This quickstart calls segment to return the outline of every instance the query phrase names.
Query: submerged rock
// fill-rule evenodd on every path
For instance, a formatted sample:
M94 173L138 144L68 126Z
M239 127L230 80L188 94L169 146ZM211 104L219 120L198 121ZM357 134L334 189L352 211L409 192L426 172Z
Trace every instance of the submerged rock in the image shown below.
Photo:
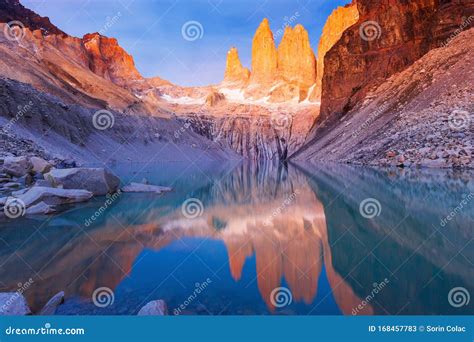
M150 302L140 309L140 310L137 315L140 316L163 316L168 314L168 311L166 303L162 300L156 300Z
M9 293L0 293L0 316L19 316L28 315L32 313L23 295L17 292L11 292Z
M56 311L58 306L64 303L65 292L61 291L52 297L45 305L40 312L39 315L47 316L54 315Z
M153 185L137 183L130 183L132 184L126 186L121 190L124 192L146 192L159 193L172 191L172 189L168 187L157 186Z
M91 192L95 195L104 195L114 193L119 189L120 183L120 179L108 171L103 168L74 168L72 169L55 169L46 174L45 175L45 179L53 184L54 187L59 186L65 189L85 189Z

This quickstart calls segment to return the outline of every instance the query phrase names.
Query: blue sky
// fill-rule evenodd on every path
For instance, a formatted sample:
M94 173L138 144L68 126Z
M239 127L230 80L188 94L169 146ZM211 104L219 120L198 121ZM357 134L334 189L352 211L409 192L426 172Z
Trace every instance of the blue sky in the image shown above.
M106 36L117 38L121 46L134 57L137 68L146 77L158 76L178 84L189 86L216 84L222 80L225 67L226 53L231 46L237 46L243 64L250 68L252 39L256 29L263 18L268 17L274 34L288 22L294 25L301 24L308 30L313 48L316 52L322 28L328 16L336 7L351 2L348 0L154 0L20 0L24 5L44 16L48 16L56 26L71 35L81 37L86 33L103 31ZM183 26L190 21L198 22L202 27L202 38L191 41L184 39L182 33ZM281 36L277 36L275 40L280 41Z

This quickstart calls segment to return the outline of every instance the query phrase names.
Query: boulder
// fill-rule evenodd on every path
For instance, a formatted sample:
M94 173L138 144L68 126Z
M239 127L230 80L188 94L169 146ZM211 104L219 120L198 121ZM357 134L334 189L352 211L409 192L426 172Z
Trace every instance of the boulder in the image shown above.
M30 315L31 311L23 295L17 292L11 292L7 293L0 293L0 316L19 316Z
M137 315L140 316L163 316L168 314L167 306L165 302L162 300L156 300L150 302L140 309L140 310Z
M87 201L92 198L93 194L91 192L84 190L62 189L55 188L41 187L35 186L30 189L25 193L17 197L18 200L22 201L27 208L29 208L38 203L43 202L48 205L57 205L75 203L83 202Z
M6 173L15 177L21 177L25 175L30 172L32 168L32 164L31 163L26 157L8 157L4 159L4 161L3 168Z
M115 193L118 189L120 185L120 179L108 171L103 168L75 168L71 169L55 169L46 174L45 175L45 179L51 182L54 187L61 187L64 189L85 189L91 192L95 195L105 195L111 193Z
M131 183L123 188L122 191L125 192L146 192L159 193L172 191L172 189L168 187L157 186L153 185L137 183Z
M33 171L36 172L43 173L43 174L48 172L52 169L52 165L50 163L43 159L38 157L31 157L30 159L30 163L31 161Z
M65 292L61 291L52 297L45 305L40 312L39 315L48 316L54 315L56 311L58 306L64 303Z

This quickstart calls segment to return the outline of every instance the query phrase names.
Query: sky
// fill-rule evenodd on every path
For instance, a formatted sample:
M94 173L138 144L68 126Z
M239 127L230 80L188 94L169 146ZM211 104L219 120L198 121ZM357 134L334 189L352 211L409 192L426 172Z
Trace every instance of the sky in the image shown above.
M336 7L347 4L351 0L150 0L21 0L22 4L43 16L49 17L51 22L70 35L80 37L87 33L100 32L109 37L117 38L120 45L134 58L137 69L146 77L159 77L184 86L195 86L216 84L222 81L225 69L227 51L233 46L237 47L243 65L250 68L251 62L251 48L253 36L263 18L268 18L277 43L282 39L278 31L288 25L301 24L308 30L312 46L316 53L322 29L328 16Z

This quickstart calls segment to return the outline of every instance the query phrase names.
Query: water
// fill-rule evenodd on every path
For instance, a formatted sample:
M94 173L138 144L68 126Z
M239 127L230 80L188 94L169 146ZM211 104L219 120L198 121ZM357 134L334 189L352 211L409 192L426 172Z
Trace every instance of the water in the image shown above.
M385 171L342 166L313 167L302 165L210 165L156 164L147 166L116 165L115 170L125 181L147 179L152 183L174 187L174 192L161 196L146 194L121 194L104 210L105 196L88 203L71 207L59 215L47 218L21 219L0 223L0 292L15 291L31 278L33 282L23 294L36 312L57 292L66 291L66 302L58 309L58 314L136 314L148 301L165 299L171 314L237 315L272 314L301 315L474 314L472 302L457 308L448 299L452 288L461 287L474 295L473 174L448 171ZM183 202L193 197L203 203L203 211L197 206L196 218L186 218L182 209ZM93 304L94 291L104 287L113 291L113 303L106 302L110 297L101 297L109 306L101 307ZM368 218L361 215L360 206L368 198L376 212L363 212ZM442 220L452 212L452 220Z

